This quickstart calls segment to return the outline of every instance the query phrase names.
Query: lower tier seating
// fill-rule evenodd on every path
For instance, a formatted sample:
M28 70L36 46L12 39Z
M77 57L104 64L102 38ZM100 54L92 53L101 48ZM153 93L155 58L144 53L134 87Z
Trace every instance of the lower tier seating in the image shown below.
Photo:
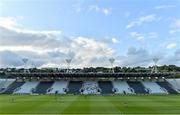
M80 94L80 90L82 86L82 81L70 81L68 87L68 94Z
M142 83L146 88L148 90L149 94L167 94L167 91L160 87L156 82L152 81L143 81Z
M16 94L28 94L32 93L33 89L37 88L35 87L40 83L37 81L28 81L26 82L22 85L18 91L14 92Z
M1 95L2 94L33 94L31 93L38 94L88 94L100 94L104 95L111 94L177 94L179 93L178 88L178 87L175 88L174 86L178 86L178 84L173 85L171 84L176 83L173 79L173 81L153 81L149 80L137 81L125 81L127 80L121 81L123 80L103 81L104 80L98 81L93 80L75 81L57 80L51 81L41 81L41 82L37 80L33 81L20 82L18 79L18 81L6 80L5 81L1 79L0 82L0 86L2 90L0 90Z
M157 82L157 84L164 88L168 91L169 94L178 94L178 92L172 88L172 87L168 82L164 81L162 82Z
M180 79L176 78L178 79L167 79L167 82L171 84L176 90L180 92Z
M17 81L14 82L7 87L7 89L2 93L5 94L12 94L16 91L18 91L20 87L25 83L23 82L15 82Z
M116 94L134 94L134 90L131 88L129 86L126 81L122 81L118 80L117 81L113 81L114 90Z
M66 94L67 87L68 83L68 81L55 81L51 88L50 87L50 92L49 90L48 94Z
M52 81L48 81L50 82L40 82L37 86L33 92L34 93L41 94L45 94L49 91L47 90L50 89L54 82Z
M0 79L0 93L4 91L7 87L15 81L15 79Z
M147 94L148 93L145 89L145 87L140 83L142 82L134 81L129 81L127 82L130 87L133 88L135 93L138 94Z
M99 86L100 90L101 88L101 94L113 94L113 86L111 81L100 81L98 82Z
M100 94L100 89L99 91L98 83L95 81L85 81L84 80L83 85L81 89L82 90L82 94Z

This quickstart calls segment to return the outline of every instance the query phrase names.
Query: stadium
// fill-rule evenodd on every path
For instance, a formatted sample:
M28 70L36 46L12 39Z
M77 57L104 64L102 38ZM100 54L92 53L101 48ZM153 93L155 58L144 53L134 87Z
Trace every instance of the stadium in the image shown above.
M180 0L84 0L0 0L0 115L82 115L125 115L132 114L153 115L155 114L180 115L180 14Z
M70 72L68 68L65 72L32 72L28 69L24 69L23 72L11 71L6 71L1 73L0 86L0 102L2 103L0 107L1 108L0 113L4 114L179 114L179 107L180 79L173 76L180 74L176 72L162 72L152 73L146 72L142 73L136 72L124 72L114 73L111 68L109 68L110 72L106 73L94 73Z

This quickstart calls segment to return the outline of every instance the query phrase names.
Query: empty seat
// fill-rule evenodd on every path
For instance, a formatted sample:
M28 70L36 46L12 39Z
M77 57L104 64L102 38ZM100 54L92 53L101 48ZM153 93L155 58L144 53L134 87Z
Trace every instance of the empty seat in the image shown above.
M4 91L7 87L15 81L15 79L0 79L0 93Z
M80 94L80 90L82 86L82 81L70 81L68 87L68 93L71 94Z
M167 94L166 90L162 89L156 82L152 81L143 81L142 83L149 92L151 94Z
M48 94L66 94L66 91L65 90L67 89L68 81L55 81L51 88L50 87L50 92L49 90Z
M100 81L98 82L99 86L100 90L101 88L101 94L113 94L113 86L111 81Z
M168 83L170 83L176 90L180 92L180 79L166 79Z
M49 89L50 89L54 82L53 81L49 81L47 82L40 82L37 86L35 90L34 89L33 93L40 94L46 94L48 90Z
M173 88L168 82L164 81L162 82L157 82L158 84L159 85L167 90L169 94L178 94L178 92L174 89Z
M149 92L145 90L145 87L140 83L142 82L134 81L129 81L127 82L130 87L133 88L135 93L138 94L146 94Z
M129 86L126 81L122 81L118 80L117 81L113 81L113 84L115 91L116 94L133 94L134 92L133 91Z
M17 93L23 94L27 94L32 93L32 90L36 88L36 86L40 83L37 81L28 81L24 83L20 88L21 89L13 93L19 94Z
M12 84L7 87L7 89L2 93L5 94L13 94L15 90L16 91L20 89L19 88L25 83L23 82L18 82L16 81L12 83Z

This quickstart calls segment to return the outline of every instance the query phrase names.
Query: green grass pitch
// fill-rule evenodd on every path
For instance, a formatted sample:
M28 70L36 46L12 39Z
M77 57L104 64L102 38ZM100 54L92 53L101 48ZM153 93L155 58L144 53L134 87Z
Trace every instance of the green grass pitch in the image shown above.
M151 95L145 96L66 96L44 95L34 96L32 95L0 95L0 114L180 114L180 95L176 95L156 96L149 96Z

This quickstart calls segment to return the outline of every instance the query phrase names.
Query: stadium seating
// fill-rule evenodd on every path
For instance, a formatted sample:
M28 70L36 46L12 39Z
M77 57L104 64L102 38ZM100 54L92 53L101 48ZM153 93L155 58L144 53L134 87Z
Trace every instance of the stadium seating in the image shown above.
M85 81L84 80L83 85L81 89L82 89L82 94L100 94L99 90L100 92L98 85L99 84L95 81Z
M118 94L133 94L134 92L132 88L130 88L126 81L122 81L119 80L115 81L112 82L115 89L115 93Z
M47 93L50 94L66 94L67 84L68 86L68 81L55 81L51 88L50 87L51 90Z
M25 82L15 81L15 79L0 79L0 93L3 94L32 94L30 93L39 94L100 94L104 95L109 94L178 94L180 89L180 79L170 79L163 81L147 81L149 80L143 81L123 81L119 80L109 81L95 81L91 80L77 81L68 81L62 80L56 81L40 81L42 82L36 81L27 81Z
M113 86L111 81L100 81L98 82L99 86L100 90L101 88L101 94L113 94Z
M28 94L32 93L33 89L37 88L35 87L40 83L37 81L28 81L26 82L22 85L18 91L14 92L16 94Z
M17 81L14 82L7 87L7 89L2 93L5 94L12 94L18 90L19 90L19 88L25 83L23 82L15 82Z
M134 81L129 81L127 82L130 87L133 88L135 93L138 94L147 94L148 93L145 88L141 83L142 82Z
M40 82L37 86L33 92L33 93L38 94L45 94L49 91L47 90L50 89L54 82L52 81L47 81L43 82Z
M149 92L151 94L167 94L167 91L162 89L156 82L152 81L142 81L142 83Z
M167 90L169 94L177 94L179 93L175 90L173 88L167 81L162 81L164 82L157 82L159 85Z
M4 91L9 85L15 81L15 79L0 79L0 93Z
M80 90L82 86L82 81L70 81L68 87L68 94L80 94Z
M167 79L167 80L176 90L180 92L180 79Z

